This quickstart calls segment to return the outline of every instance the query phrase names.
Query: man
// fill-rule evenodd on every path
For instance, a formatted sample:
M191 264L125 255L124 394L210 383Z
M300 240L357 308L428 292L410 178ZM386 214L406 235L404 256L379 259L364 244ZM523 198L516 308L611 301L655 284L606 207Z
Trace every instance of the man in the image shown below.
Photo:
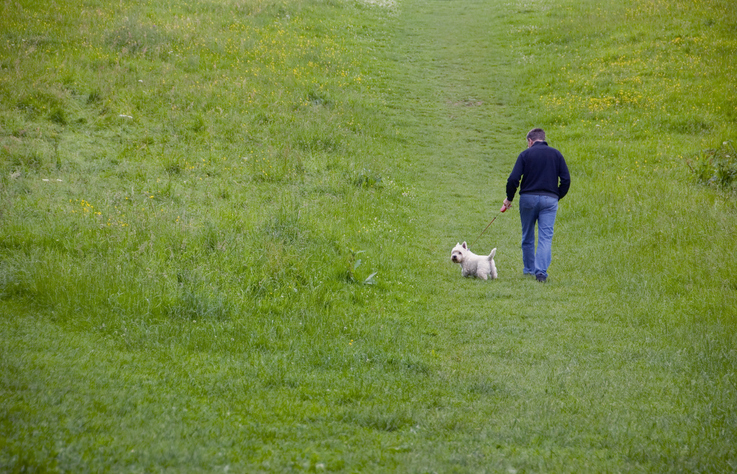
M510 208L521 179L520 196L519 202L522 233L523 273L535 276L538 282L546 282L548 275L547 271L552 258L552 241L554 224L558 207L558 201L566 195L570 186L570 175L564 158L559 151L549 146L545 140L545 132L538 127L527 133L528 148L519 155L507 182L506 189L507 198L503 202L501 213ZM538 232L537 253L535 249L535 226L537 222Z

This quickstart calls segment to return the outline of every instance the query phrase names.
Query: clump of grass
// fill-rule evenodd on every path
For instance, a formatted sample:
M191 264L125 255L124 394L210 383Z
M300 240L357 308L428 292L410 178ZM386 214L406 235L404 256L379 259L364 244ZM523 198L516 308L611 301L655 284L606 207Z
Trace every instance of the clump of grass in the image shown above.
M200 275L188 273L179 273L177 278L180 288L176 298L169 306L167 310L170 316L189 320L223 320L233 316L233 309L228 299L216 286L209 282Z
M113 49L119 50L125 54L145 54L149 52L158 54L168 47L168 41L165 34L161 30L161 28L154 24L141 19L138 14L133 14L126 17L119 27L111 31L107 35L107 41Z
M724 141L720 146L702 151L695 157L686 162L693 175L697 182L704 185L713 187L721 191L732 193L737 192L737 153L732 141Z
M354 177L352 181L355 186L366 189L371 188L382 188L382 178L379 174L375 173L370 170L364 168L360 172L356 172Z

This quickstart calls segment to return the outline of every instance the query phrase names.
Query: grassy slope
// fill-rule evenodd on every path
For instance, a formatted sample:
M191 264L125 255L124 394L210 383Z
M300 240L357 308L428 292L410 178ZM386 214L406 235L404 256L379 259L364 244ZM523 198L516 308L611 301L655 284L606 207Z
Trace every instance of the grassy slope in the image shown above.
M35 121L11 111L5 144L3 250L3 354L3 468L98 469L321 469L423 471L535 470L728 470L734 461L734 263L734 204L687 182L681 156L733 135L730 88L705 65L676 77L651 65L692 64L691 56L666 49L676 38L689 39L694 49L711 43L731 52L735 46L721 38L730 6L714 1L699 11L655 1L611 8L569 2L531 12L523 4L409 2L395 18L333 5L323 12L305 4L277 5L258 18L278 26L287 12L305 22L329 12L338 28L365 22L358 48L378 48L374 67L391 75L362 90L336 86L342 74L330 71L319 81L332 86L320 92L306 82L282 110L264 80L266 99L218 121L215 96L186 114L164 112L202 96L200 62L213 45L182 55L183 64L126 61L129 68L165 67L151 78L187 82L186 92L158 105L144 94L139 105L173 124L124 127L110 136L112 112L98 128L53 127L69 162L35 164L17 131ZM572 165L575 186L560 208L551 283L544 287L519 276L518 224L514 213L501 216L476 246L479 252L498 246L501 280L487 283L461 279L447 257L456 240L473 240L500 206L505 179L527 128L542 124ZM128 199L148 210L126 213L132 232L110 234L104 244L85 220L63 222L90 192L96 205L112 195L105 216ZM50 193L33 180L56 168L68 186ZM96 161L78 144L89 130L107 147ZM300 158L274 179L263 176L291 155L278 144L288 143ZM680 88L709 84L716 92L707 99L676 95ZM219 10L182 6L181 26L187 17L218 18ZM378 176L394 183L374 192L351 184ZM361 281L378 268L378 286L355 285L345 280L346 269ZM314 129L287 134L295 109L302 124L314 118ZM255 145L241 145L231 124L243 122ZM622 35L617 26L644 15L650 20ZM561 35L560 26L582 17L591 19ZM229 84L243 84L239 67L231 64ZM24 183L6 176L23 163ZM250 169L235 168L244 153L251 153ZM74 288L88 275L96 278L85 292ZM340 134L327 130L321 121L338 121ZM167 219L147 217L160 204ZM372 41L372 27L392 36ZM351 118L371 130L355 134ZM660 107L680 107L666 120ZM734 63L716 60L714 66L734 70ZM601 62L594 85L588 71ZM181 138L160 143L174 129ZM55 233L74 243L55 244ZM650 101L635 100L639 89ZM293 103L308 100L305 111Z

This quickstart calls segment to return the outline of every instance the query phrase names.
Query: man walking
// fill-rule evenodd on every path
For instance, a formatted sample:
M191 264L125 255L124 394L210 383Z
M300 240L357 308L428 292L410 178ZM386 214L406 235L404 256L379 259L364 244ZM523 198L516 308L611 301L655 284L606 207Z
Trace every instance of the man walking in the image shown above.
M507 182L506 189L507 198L503 202L501 213L510 208L521 179L519 206L522 230L522 238L523 270L524 274L534 275L538 282L546 282L548 275L547 270L551 262L553 230L559 201L567 194L570 186L570 175L564 158L559 151L549 146L545 140L545 132L538 127L527 133L528 148L519 155ZM535 226L537 222L538 232L537 252L535 250Z

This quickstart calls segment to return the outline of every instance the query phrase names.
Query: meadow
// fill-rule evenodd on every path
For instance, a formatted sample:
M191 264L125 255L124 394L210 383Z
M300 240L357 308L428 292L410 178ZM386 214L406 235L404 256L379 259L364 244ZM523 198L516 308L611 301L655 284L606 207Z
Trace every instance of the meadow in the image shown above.
M737 470L737 235L737 91L737 6L730 0L349 1L329 0L118 1L74 0L47 2L17 0L0 7L0 472L732 472ZM563 151L572 173L571 193L560 203L549 283L543 284L522 277L518 209L499 215L504 186L528 129L545 128L551 145ZM452 246L466 239L478 254L497 248L498 281L464 280L449 258Z

